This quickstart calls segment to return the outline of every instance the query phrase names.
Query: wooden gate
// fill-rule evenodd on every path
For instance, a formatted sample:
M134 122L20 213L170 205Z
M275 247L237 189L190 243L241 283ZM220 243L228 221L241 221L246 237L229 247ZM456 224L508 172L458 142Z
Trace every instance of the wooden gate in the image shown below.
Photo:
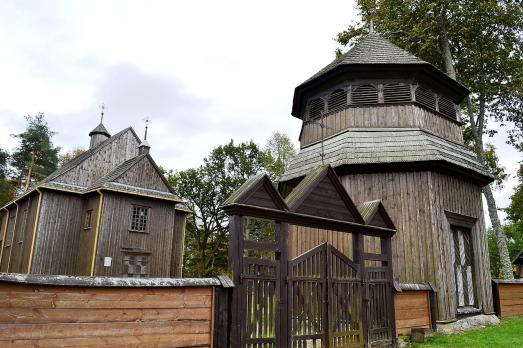
M361 314L362 298L361 294L362 280L358 270L358 266L331 245L324 243L289 262L289 307L291 343L293 348L324 347L364 347L363 326Z
M235 284L232 301L231 346L243 348L340 348L380 346L393 346L395 335L394 308L392 293L392 259L391 238L396 230L379 201L371 202L359 212L350 199L332 168L328 166L311 172L284 200L266 175L254 177L245 182L224 204L223 208L229 216L229 258L233 280ZM349 233L352 237L352 260L329 244L324 243L289 261L289 224ZM378 237L381 241L380 254L365 252L364 236Z

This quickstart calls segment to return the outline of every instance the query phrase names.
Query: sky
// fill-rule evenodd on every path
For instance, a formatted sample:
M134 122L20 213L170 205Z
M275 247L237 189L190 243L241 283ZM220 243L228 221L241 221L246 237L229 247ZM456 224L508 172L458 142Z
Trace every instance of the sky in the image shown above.
M0 148L12 150L18 143L9 134L22 132L25 126L24 116L44 112L51 128L57 132L53 142L65 152L79 146L87 148L89 143L88 133L99 123L100 105L106 105L104 124L112 135L130 124L142 136L146 117L151 119L148 137L153 157L164 168L179 170L199 166L212 149L233 139L237 142L253 140L262 147L274 131L284 131L297 143L301 122L290 115L294 88L332 60L337 45L334 39L336 34L358 19L353 1L196 1L22 1L1 0L0 6ZM495 192L499 207L506 206L517 182L515 176L520 158L517 152L505 143L506 133L502 131L490 140L501 151L501 162L512 176L503 189Z

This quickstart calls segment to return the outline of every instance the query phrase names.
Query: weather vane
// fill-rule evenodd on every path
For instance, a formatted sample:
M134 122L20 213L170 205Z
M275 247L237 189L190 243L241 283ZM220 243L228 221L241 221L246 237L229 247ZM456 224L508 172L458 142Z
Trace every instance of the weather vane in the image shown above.
M147 140L147 136L148 128L149 124L151 124L151 121L149 117L146 117L143 119L145 123L145 129L144 140Z
M100 122L101 123L103 123L104 114L106 109L107 109L105 105L102 103L100 106L101 113Z

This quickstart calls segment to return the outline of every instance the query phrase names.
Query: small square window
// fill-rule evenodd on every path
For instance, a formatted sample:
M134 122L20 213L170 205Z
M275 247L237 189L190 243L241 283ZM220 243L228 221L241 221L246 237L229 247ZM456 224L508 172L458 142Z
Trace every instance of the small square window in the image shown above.
M133 205L132 210L130 230L138 232L147 232L148 225L149 211L150 210L148 207Z
M84 221L83 229L88 229L92 227L92 214L93 210L87 210L85 214Z
M130 277L141 278L149 276L149 254L141 253L124 253L122 263L123 267L122 276L125 277Z

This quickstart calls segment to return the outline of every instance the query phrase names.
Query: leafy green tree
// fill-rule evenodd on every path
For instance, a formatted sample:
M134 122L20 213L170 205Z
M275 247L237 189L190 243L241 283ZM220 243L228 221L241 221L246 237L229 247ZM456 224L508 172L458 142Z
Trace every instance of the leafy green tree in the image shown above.
M200 167L172 173L168 173L168 179L178 195L187 200L187 205L193 212L187 220L185 245L184 276L204 276L215 275L227 272L228 262L227 258L228 242L228 220L226 214L220 209L220 205L248 178L264 170L264 154L253 141L236 144L231 140L228 144L215 148Z
M54 146L51 139L56 133L50 130L47 122L43 113L39 113L34 116L26 116L27 124L26 131L12 136L20 140L20 146L12 153L11 164L18 178L18 185L25 184L24 190L27 190L33 182L41 180L57 169L58 163L58 155L60 148Z
M272 180L275 181L279 180L286 170L291 160L295 157L297 152L291 140L287 134L275 131L268 140L265 147L265 156L264 165Z
M59 155L58 164L59 168L65 164L73 159L77 157L86 151L83 147L78 146L65 153Z
M365 33L365 29L372 20L377 31L401 47L442 69L450 76L458 80L471 89L472 93L463 104L464 117L474 137L474 149L480 162L485 164L486 158L483 135L488 132L487 125L489 118L515 125L510 131L509 141L516 146L523 135L523 34L523 8L518 0L479 0L473 1L461 0L455 1L437 0L433 1L411 0L357 0L363 23L350 26L336 37L338 42L343 45L354 43ZM500 253L501 276L509 279L513 277L507 245L507 240L498 217L496 203L489 185L482 189L487 201L489 214Z
M9 178L10 169L8 165L10 157L8 152L0 148L0 207L1 207L14 198L15 191L15 187Z

